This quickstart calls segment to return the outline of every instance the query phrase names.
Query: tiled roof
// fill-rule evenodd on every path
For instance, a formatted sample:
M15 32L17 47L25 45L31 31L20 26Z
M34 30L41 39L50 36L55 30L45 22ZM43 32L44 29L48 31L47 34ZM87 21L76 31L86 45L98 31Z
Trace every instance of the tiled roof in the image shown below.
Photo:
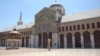
M15 28L18 30L23 29L30 28L35 25L34 24L32 21L31 23L30 23L19 25L14 26L5 28L3 31L3 32L8 31L12 31L14 27Z
M98 10L94 10L86 12L79 13L70 15L66 15L62 17L61 23L66 22L78 20L81 20L91 18L100 17L100 9L96 9Z

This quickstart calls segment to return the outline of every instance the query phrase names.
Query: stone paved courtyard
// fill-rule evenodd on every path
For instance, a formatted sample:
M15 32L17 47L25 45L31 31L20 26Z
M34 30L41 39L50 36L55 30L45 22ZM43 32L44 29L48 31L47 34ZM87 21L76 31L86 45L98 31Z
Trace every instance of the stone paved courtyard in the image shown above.
M51 51L48 51L48 49L44 49L34 48L23 48L11 50L5 50L5 48L4 47L0 47L0 56L100 56L100 49L51 49Z

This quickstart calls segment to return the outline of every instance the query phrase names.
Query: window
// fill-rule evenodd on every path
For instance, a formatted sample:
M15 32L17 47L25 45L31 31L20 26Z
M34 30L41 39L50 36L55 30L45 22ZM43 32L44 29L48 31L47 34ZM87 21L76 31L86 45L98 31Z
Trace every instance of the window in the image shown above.
M76 26L74 24L73 29L74 30L76 30Z
M97 28L100 28L100 22L97 22Z
M66 26L66 31L68 31L68 26Z
M92 28L94 29L95 28L95 24L93 22L92 24Z
M59 32L61 32L61 28L59 26Z
M72 31L72 26L70 26L70 31Z
M77 25L77 30L80 30L80 25Z
M90 25L88 23L87 25L87 29L90 29Z
M83 23L82 25L82 29L85 29L85 25Z
M62 27L62 31L64 31L64 27Z

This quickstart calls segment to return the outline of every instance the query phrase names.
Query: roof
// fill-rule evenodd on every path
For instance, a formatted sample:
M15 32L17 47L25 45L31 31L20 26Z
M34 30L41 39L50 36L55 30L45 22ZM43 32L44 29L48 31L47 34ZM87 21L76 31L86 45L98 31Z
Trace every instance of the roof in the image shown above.
M14 26L5 28L3 31L3 32L8 31L12 31L14 27L15 28L18 30L23 29L30 28L35 25L34 24L32 21L31 23L30 23L19 25Z
M57 6L64 7L62 5L58 3L55 3L53 4L49 7L53 7Z
M66 22L78 20L89 19L97 17L100 17L100 9L96 9L98 10L94 10L86 12L79 13L75 14L62 16L62 18L61 23Z
M21 34L17 31L10 31L9 33L17 34Z

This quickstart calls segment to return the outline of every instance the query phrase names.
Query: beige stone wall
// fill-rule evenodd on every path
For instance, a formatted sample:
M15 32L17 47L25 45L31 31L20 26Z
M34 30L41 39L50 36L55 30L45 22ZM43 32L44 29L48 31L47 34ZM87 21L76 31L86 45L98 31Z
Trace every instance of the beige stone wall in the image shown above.
M69 33L72 33L73 36L75 33L76 32L80 32L81 35L83 35L83 32L87 31L90 32L91 35L93 35L93 32L96 30L100 30L100 28L97 28L97 22L100 22L100 17L96 18L93 18L81 20L73 21L61 23L60 22L59 27L64 27L64 31L59 32L59 34L64 34L66 37L67 33L71 32ZM72 32L71 30L70 32L68 28L68 32L67 30L66 32L66 26L68 26L69 29L69 27L70 26L72 26ZM83 31L82 27L82 23L83 24L85 25L85 29ZM95 28L93 29L91 24L94 23L95 24ZM80 30L77 30L77 24L78 25L80 25ZM90 26L90 29L87 29L87 22ZM76 26L76 30L73 30L73 25L75 25ZM62 29L61 28L61 30L62 30Z

